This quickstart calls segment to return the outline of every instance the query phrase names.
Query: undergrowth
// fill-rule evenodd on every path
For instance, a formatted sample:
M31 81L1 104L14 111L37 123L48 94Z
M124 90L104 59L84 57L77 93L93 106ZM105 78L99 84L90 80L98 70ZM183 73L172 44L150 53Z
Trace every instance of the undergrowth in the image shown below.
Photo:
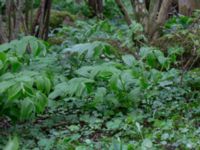
M0 147L4 146L10 135L16 138L11 138L7 147L15 148L19 147L24 150L29 149L37 150L42 149L48 150L55 149L63 150L106 149L122 150L145 149L199 149L200 141L199 114L200 116L199 73L198 69L186 71L179 67L181 63L180 59L185 52L184 48L179 45L171 44L164 53L159 48L147 45L147 39L141 34L142 30L140 25L136 23L130 28L124 25L120 25L109 21L101 21L97 23L93 20L87 22L77 21L75 26L69 26L55 29L52 33L52 38L58 37L62 39L60 44L56 45L53 43L48 44L33 37L25 37L0 46L0 113L1 117L0 130ZM123 53L127 51L136 55ZM114 44L116 41L118 45Z

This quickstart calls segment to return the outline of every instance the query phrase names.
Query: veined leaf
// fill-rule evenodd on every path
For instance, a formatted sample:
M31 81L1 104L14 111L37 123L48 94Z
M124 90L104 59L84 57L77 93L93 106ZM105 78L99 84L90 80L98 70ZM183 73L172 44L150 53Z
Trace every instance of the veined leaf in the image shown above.
M48 100L46 96L40 92L37 92L35 97L34 102L36 109L36 113L42 113L44 111L45 107L47 104Z
M120 75L114 74L109 81L109 84L112 90L116 91L123 90L123 86L120 80Z
M44 78L45 92L46 94L50 94L49 93L51 89L51 80L50 82L49 78L45 77Z
M85 78L73 78L73 79L69 81L67 87L66 92L67 96L69 94L71 96L76 95L77 97L81 97L83 93L86 89L87 92L87 84L91 83L90 84L94 82L95 81Z
M29 41L29 44L32 52L34 56L40 55L38 54L40 53L39 48L38 41L36 40L31 40L33 41Z
M31 117L34 112L35 114L35 107L33 102L30 98L26 98L20 102L20 120L22 120L22 121Z
M19 82L18 84L16 84L13 86L8 90L8 100L12 100L17 99L20 95L20 91L22 90Z
M7 43L0 45L0 52L4 52L10 49L11 47L12 46L8 43Z
M20 57L24 57L23 56L26 52L28 44L28 42L24 40L19 40L19 41L15 43L16 48L15 48L17 53Z
M54 91L49 95L49 98L54 99L59 96L63 97L67 95L81 97L84 92L88 92L89 85L87 84L91 84L95 82L94 81L90 79L84 78L74 78L70 80L71 81L61 83L56 86Z
M137 62L134 56L130 55L126 55L122 56L122 59L126 65L130 66L130 67L137 63Z
M67 82L63 82L55 86L55 88L53 92L49 94L49 98L52 99L54 99L60 96L61 97L63 97L65 95L66 91L66 90L68 86Z
M1 59L0 61L0 70L4 68L4 65Z
M19 150L19 143L17 138L16 137L11 140L11 138L8 143L4 149L2 150Z
M98 101L102 101L105 95L106 95L107 89L103 87L100 87L100 89L99 87L95 93L95 100Z
M38 89L42 92L46 93L47 94L50 92L51 88L51 83L49 79L47 77L43 76L38 76L40 77L37 77L35 81L37 88Z
M96 41L97 42L89 43L79 44L72 46L74 47L64 49L62 52L64 53L69 52L82 54L86 52L87 52L86 55L87 58L97 57L101 55L103 53L109 54L111 50L111 45L108 44L108 43ZM110 47L110 51L108 51L108 47Z
M12 66L12 69L15 73L15 71L19 70L19 69L21 66L21 64L17 58L18 57L9 57L8 61L10 62Z
M0 52L0 60L3 62L5 62L7 58L7 57L6 53Z
M0 83L0 93L3 93L9 88L16 83L13 81L3 81L1 82Z
M41 90L39 91L44 91L44 81L43 77L39 76L40 77L37 77L35 82L36 82L37 89Z
M104 64L92 66L85 66L77 70L76 73L80 75L85 77L89 77L93 79L97 76L101 77L105 79L106 79L110 77L114 74L120 74L121 71L114 66L117 64L111 63L104 63Z

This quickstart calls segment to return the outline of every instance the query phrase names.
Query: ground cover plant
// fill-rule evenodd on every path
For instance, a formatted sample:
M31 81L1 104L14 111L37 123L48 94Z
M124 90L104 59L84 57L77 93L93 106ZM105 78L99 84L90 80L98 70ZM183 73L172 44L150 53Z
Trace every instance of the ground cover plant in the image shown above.
M65 11L66 17L62 23L50 25L48 32L48 41L43 35L47 28L40 25L36 26L36 34L26 36L25 32L15 35L16 39L5 41L0 45L0 149L7 150L125 150L173 150L180 149L187 150L200 149L200 97L199 42L199 11L195 11L193 15L169 14L167 20L159 30L159 34L152 38L145 30L145 25L136 18L127 26L125 10L130 18L137 12L132 11L132 1L122 3L126 9L120 9L119 5L120 1L108 0L104 2L104 13L94 9L84 1L61 1L52 2L53 12L59 13ZM37 10L41 1L34 1L33 8ZM2 8L7 4L0 0ZM2 38L0 26L0 39ZM74 19L69 20L69 16Z

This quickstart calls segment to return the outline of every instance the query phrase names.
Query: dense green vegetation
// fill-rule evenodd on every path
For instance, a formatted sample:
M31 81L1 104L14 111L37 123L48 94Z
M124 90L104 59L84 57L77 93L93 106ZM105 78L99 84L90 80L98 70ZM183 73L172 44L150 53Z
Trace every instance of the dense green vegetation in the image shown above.
M46 42L31 36L24 36L16 40L0 45L0 149L11 150L86 150L135 150L178 149L182 150L193 149L200 149L200 71L198 67L200 38L199 37L199 29L196 25L199 14L198 10L192 17L173 17L167 21L162 30L162 36L153 46L148 42L148 38L143 33L143 26L135 21L128 28L116 6L112 8L112 13L108 11L115 2L109 0L105 8L105 20L100 20L96 18L85 18L89 11L85 4L79 5L75 4L71 1L67 2L58 0L54 2L53 8L58 10L53 13L59 16L59 12L71 18L68 25L60 23L54 24L50 32L48 41Z

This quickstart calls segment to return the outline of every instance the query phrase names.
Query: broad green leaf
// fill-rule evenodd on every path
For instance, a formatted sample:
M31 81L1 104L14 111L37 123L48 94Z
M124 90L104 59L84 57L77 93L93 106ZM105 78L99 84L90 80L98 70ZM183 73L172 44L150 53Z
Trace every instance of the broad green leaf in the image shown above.
M130 67L136 64L137 62L134 56L130 55L126 55L122 56L122 61L123 59L124 63Z
M152 54L152 52L151 48L147 47L142 47L140 50L139 54L142 58L143 59L147 57L151 52Z
M43 149L45 150L49 150L53 149L55 141L54 142L54 138L41 138L38 142L39 147L45 148ZM36 150L38 150L37 148Z
M96 41L97 42L90 43L86 43L74 45L73 47L67 48L62 51L64 53L65 53L69 52L82 54L86 52L86 57L89 58L101 56L99 55L102 54L104 52L108 53L108 47L110 47L112 46L104 42L100 42ZM101 51L102 53L100 53Z
M87 86L88 82L90 84L94 82L95 81L85 78L74 78L72 79L68 82L68 86L66 90L67 90L66 92L67 96L69 94L71 96L75 95L79 97L81 97L84 91L88 92L87 91Z
M20 95L22 89L20 83L16 84L15 85L8 89L8 100L11 100L18 99Z
M106 95L107 89L103 87L97 88L97 91L95 93L95 100L98 101L102 101L103 100L105 95Z
M1 59L0 61L0 70L4 68L4 65Z
M49 98L52 99L54 99L58 97L63 97L65 94L68 87L68 86L67 82L63 82L61 83L56 85L54 91L49 94Z
M85 146L78 146L74 149L77 150L87 150L87 147Z
M79 69L77 70L76 71L77 74L82 76L85 77L89 77L90 75L91 70L93 70L93 66L84 66Z
M26 98L20 102L20 120L23 120L21 121L28 119L30 119L32 116L34 112L35 114L35 107L33 102L30 98Z
M3 93L9 88L16 83L13 81L3 81L1 82L0 83L0 93Z
M16 81L20 82L24 82L33 83L33 79L30 75L29 77L29 74L17 74L16 77Z
M134 75L133 77L133 73L132 70L124 70L121 74L120 79L121 77L120 81L121 80L122 83L123 81L124 86L126 89L130 87L129 86L133 85L134 83L135 85L138 80L139 79L135 79Z
M0 76L0 81L4 81L9 80L15 78L15 75L13 73L7 72L8 73L4 73L4 74Z
M90 66L85 66L77 70L76 73L82 76L87 77L91 77L89 78L93 79L97 76L106 80L107 79L108 79L114 74L120 74L121 71L118 69L117 68L115 65L118 65L116 64L111 62L109 63L104 63L100 65Z
M142 149L147 150L148 150L153 147L153 144L151 140L149 139L144 139L142 143Z
M166 140L171 136L167 133L163 133L161 137L162 140Z
M23 94L29 96L29 97L33 97L34 95L35 90L34 90L32 86L33 86L32 83L21 83L22 90Z
M39 91L44 91L45 86L44 88L45 84L44 86L44 78L42 76L38 76L40 77L37 77L35 81L36 83L37 89L41 90Z
M11 46L9 43L5 43L5 44L0 45L0 52L3 52L8 50L12 47Z
M50 82L49 78L45 77L44 78L45 92L46 94L50 94L49 93L51 89L51 80Z
M38 56L38 55L40 52L39 46L37 41L35 40L30 41L29 43L31 50L31 52L35 55L33 56Z
M72 125L67 128L71 131L79 131L80 129L80 127L76 125Z
M109 83L109 84L112 90L116 91L123 90L123 86L121 80L120 79L120 75L115 74L110 78Z
M5 62L7 58L7 57L6 53L0 52L0 60L3 62Z
M40 77L37 77L35 81L37 88L38 89L42 92L46 93L47 95L50 91L51 89L51 82L47 77L43 76L38 76Z
M46 56L47 52L47 46L42 42L44 41L38 41L38 45L39 47L37 52L38 56L41 52L42 56Z
M122 124L122 119L120 118L116 118L106 123L106 127L110 130L114 130L120 128L121 122Z
M133 100L135 104L140 101L142 93L140 89L141 88L136 88L132 89L128 95L128 98Z
M158 84L162 87L168 86L173 84L173 82L171 81L166 81L168 80L164 81L163 81Z
M45 107L47 104L48 100L46 96L40 92L38 92L37 91L36 96L34 100L34 103L36 108L36 112L38 113L42 113L44 111Z
M24 54L25 54L28 47L27 47L28 45L27 41L21 40L19 40L16 44L16 49L17 55L21 56L22 58Z
M169 58L166 58L163 53L164 52L158 51L160 50L155 50L154 53L157 58L157 59L161 66L166 68L166 66L167 68L169 63L170 65Z
M15 71L19 70L19 69L21 66L21 64L17 58L18 57L9 57L8 61L10 62L12 66L12 69L15 73Z
M6 146L3 150L19 150L19 143L17 138L15 137L12 139L10 139Z

